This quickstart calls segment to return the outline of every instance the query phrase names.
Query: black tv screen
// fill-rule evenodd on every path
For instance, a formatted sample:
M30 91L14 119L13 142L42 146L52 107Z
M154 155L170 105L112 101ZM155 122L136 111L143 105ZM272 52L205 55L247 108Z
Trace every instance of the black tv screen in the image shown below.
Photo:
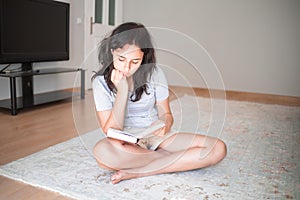
M50 0L0 0L0 64L17 63L27 63L47 61L69 60L69 4Z

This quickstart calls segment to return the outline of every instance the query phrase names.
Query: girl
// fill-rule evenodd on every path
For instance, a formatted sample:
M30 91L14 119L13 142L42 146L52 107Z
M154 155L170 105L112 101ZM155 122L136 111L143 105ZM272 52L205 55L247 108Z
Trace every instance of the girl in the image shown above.
M104 138L97 143L94 148L94 155L100 167L116 171L111 177L112 184L120 182L122 180L164 173L175 172L197 169L213 165L221 161L226 155L226 145L219 139L192 133L180 133L171 129L173 122L173 118L169 104L169 93L166 79L163 72L156 64L155 51L151 41L151 38L146 28L141 24L131 22L120 25L112 31L111 35L103 40L99 48L99 54L98 58L102 67L93 77L93 94L100 125L106 135L108 128L123 130L133 127L145 128L160 120L164 122L165 126L154 133L154 136L140 141L136 144L129 143L119 140L108 138ZM200 157L200 154L206 156Z

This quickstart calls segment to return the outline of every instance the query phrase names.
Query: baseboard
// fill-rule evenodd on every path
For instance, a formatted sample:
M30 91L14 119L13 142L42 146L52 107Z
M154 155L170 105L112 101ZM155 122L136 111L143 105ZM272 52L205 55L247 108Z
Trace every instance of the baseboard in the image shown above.
M300 106L300 97L289 96L277 95L270 94L254 93L249 92L231 91L225 91L226 97L226 99L231 100L244 101L261 103L270 104L284 105L291 106ZM180 86L170 86L171 98L175 98L185 95L183 94L193 95L210 98L212 96L215 98L224 98L224 91L218 90L209 90L205 88L191 88Z

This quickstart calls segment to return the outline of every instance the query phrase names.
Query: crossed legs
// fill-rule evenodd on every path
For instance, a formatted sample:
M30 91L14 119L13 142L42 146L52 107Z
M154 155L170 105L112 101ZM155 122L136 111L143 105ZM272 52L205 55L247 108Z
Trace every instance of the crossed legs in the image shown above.
M116 171L111 178L112 183L117 183L123 180L145 176L166 173L184 171L202 168L219 163L226 155L226 144L219 139L202 135L189 133L177 133L166 140L161 144L156 151L147 150L135 145L110 139L104 139L97 143L94 148L94 155L100 167Z

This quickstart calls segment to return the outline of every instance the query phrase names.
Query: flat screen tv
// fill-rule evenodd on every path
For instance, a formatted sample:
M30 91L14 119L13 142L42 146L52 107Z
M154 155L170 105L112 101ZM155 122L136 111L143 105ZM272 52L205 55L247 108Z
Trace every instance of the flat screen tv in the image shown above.
M0 0L0 64L21 63L23 64L23 70L31 70L33 61L34 62L69 60L69 4L61 2L49 0Z

